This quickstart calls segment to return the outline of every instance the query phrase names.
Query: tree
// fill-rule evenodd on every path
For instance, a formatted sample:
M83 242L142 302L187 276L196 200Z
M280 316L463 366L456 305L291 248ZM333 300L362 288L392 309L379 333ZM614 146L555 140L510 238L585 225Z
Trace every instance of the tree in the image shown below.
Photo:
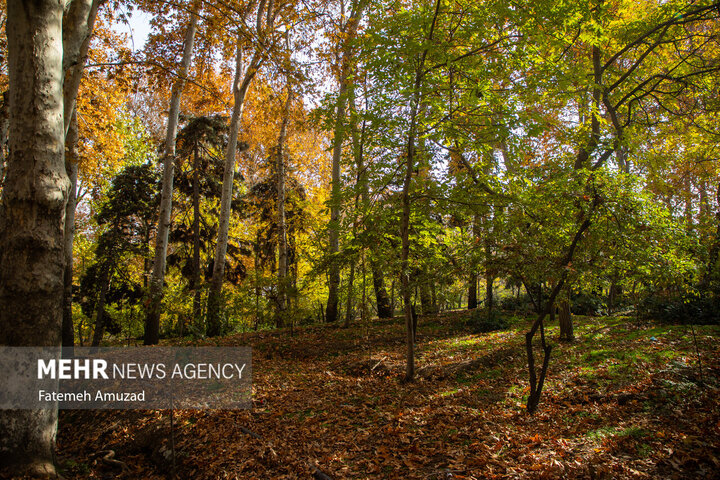
M340 225L341 189L340 166L346 127L345 126L348 97L352 88L351 79L353 72L352 65L353 61L351 47L356 37L358 28L365 8L367 4L367 0L353 0L349 18L340 28L340 33L342 37L340 49L340 66L338 76L339 88L336 107L332 159L332 180L330 206L329 242L330 254L337 256L339 249L339 231ZM340 282L340 266L337 259L332 259L328 275L328 284L329 290L326 311L326 320L332 323L338 319L338 290ZM344 0L341 0L340 5L344 17Z
M200 322L202 309L201 300L202 287L201 246L205 239L209 240L211 233L201 213L201 198L220 197L221 185L220 186L222 162L218 155L223 149L226 139L227 126L225 117L216 116L210 117L202 116L191 119L178 135L178 155L181 169L175 182L180 193L191 198L192 217L189 240L192 244L191 260L181 270L185 275L189 271L190 290L194 292L193 303L193 322ZM188 230L184 225L173 230L172 240L188 241ZM176 253L171 264L180 262ZM206 225L203 230L200 223ZM182 169L183 164L188 166Z
M106 200L100 207L96 216L97 223L102 232L98 238L94 264L85 274L81 280L81 296L87 299L83 309L89 317L94 310L96 319L92 342L93 347L99 346L107 325L112 324L107 317L106 306L113 301L119 301L125 293L129 293L126 297L135 304L139 299L140 283L130 278L128 266L134 257L147 258L149 240L154 227L152 220L157 214L158 201L157 190L157 176L151 165L147 163L139 166L129 165L114 178ZM111 292L114 283L124 285L119 295L117 287Z
M78 165L79 159L77 146L79 138L78 132L76 99L88 53L91 37L100 0L76 0L71 3L63 21L63 67L65 74L63 89L64 113L64 121L66 136L66 172L70 180L70 189L65 214L65 236L64 245L65 251L64 292L62 330L62 343L64 347L72 347L74 343L74 334L72 318L73 244L75 229L75 211L77 200Z
M717 20L715 3L650 6L628 24L621 19L629 10L600 3L594 8L575 12L591 29L583 35L583 25L578 25L580 33L567 45L562 37L560 46L547 37L542 40L551 50L565 51L580 39L589 55L590 65L582 61L577 65L541 61L553 74L544 76L551 81L586 78L583 89L587 99L588 115L582 115L582 127L575 141L572 165L565 167L568 175L580 183L579 198L570 214L574 217L574 226L566 231L573 232L556 258L554 285L536 320L526 335L530 388L527 406L529 412L534 412L538 405L548 367L552 347L546 343L543 322L553 307L555 300L567 282L576 253L596 222L599 208L606 203L603 169L608 161L628 140L628 130L654 124L647 114L636 115L636 111L654 111L658 105L662 108L667 97L673 97L684 91L694 82L716 71L718 67L708 63L700 56L688 62L696 53L691 25L699 25ZM540 372L536 372L532 341L538 331L544 356ZM545 16L562 25L568 14L540 9L534 15ZM538 18L531 17L524 27L533 28Z
M411 302L410 271L409 259L410 247L410 186L416 167L416 146L418 131L418 116L420 107L423 83L425 76L425 64L429 49L429 45L419 52L414 60L415 66L414 82L412 88L409 109L409 123L406 144L406 151L404 152L405 170L401 196L402 202L402 208L400 228L402 246L401 255L401 273L402 291L407 335L406 342L407 354L405 379L411 382L414 378L414 351L415 333L413 308ZM437 0L434 9L425 39L427 43L432 42L435 29L440 11L441 1Z
M284 326L284 318L287 307L288 273L288 246L286 212L286 176L285 169L286 159L287 128L290 117L290 107L293 97L289 76L287 82L287 97L285 103L275 155L276 159L277 185L277 203L278 247L278 295L276 319L276 325L280 327Z
M275 22L276 10L274 0L259 2L255 19L255 27L256 43L253 48L253 54L246 66L243 62L245 50L248 46L241 38L237 38L235 69L233 88L234 103L230 125L230 134L226 151L218 235L213 266L213 273L208 292L207 309L207 335L212 336L220 335L222 330L221 314L222 310L222 289L228 240L233 181L235 169L236 155L238 148L238 132L248 89L258 70L266 59L266 51L274 45ZM248 145L240 143L241 151Z
M62 25L65 2L58 0L40 0L31 2L8 0L7 5L7 31L9 62L9 153L0 214L0 344L16 346L59 346L61 342L64 256L64 218L69 184L64 162L65 128L63 117L63 74ZM5 410L0 415L0 464L12 465L13 471L55 476L54 455L57 414L57 408L34 410Z
M162 161L163 165L163 175L161 199L152 276L150 281L149 298L149 305L145 325L145 334L144 343L149 345L159 343L161 305L166 263L168 237L170 229L173 189L173 175L175 156L175 144L182 91L189 71L198 19L198 13L193 9L183 45L183 54L178 76L173 85L167 124L167 130Z

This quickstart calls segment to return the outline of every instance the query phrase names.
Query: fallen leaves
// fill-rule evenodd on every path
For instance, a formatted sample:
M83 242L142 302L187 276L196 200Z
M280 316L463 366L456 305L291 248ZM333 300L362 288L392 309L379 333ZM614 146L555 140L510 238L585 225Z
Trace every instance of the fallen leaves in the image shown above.
M607 478L712 478L720 456L720 420L717 341L709 336L699 342L704 355L706 385L702 389L688 379L692 372L692 344L673 332L663 336L663 344L687 359L674 366L663 358L669 350L655 350L655 342L632 343L639 331L614 324L602 326L605 335L563 346L551 365L546 391L537 415L531 417L522 409L526 389L521 327L491 338L458 331L456 316L445 314L421 323L428 331L417 348L423 365L442 371L411 384L402 383L404 354L402 322L378 322L367 332L313 326L289 339L279 332L241 335L220 340L226 345L249 344L255 348L253 409L244 411L179 411L175 413L178 478L277 479L312 478L312 467L336 479ZM152 449L169 443L168 412L66 412L61 412L60 451L67 478L100 478L111 474L119 478L161 478L168 467L153 461ZM114 450L115 458L128 466L129 472L91 459L92 452ZM602 319L578 325L578 334L597 329Z

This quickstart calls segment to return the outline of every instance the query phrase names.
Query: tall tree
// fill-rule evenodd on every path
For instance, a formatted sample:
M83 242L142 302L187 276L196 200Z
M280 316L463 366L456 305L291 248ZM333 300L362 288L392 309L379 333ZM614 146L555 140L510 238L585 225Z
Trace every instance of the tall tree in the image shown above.
M287 96L283 112L276 153L277 191L278 257L278 297L276 317L276 325L281 328L284 324L284 318L287 307L288 275L288 250L286 216L286 184L285 163L287 136L287 130L293 94L291 88L290 79L288 75L287 86Z
M405 157L405 171L401 196L402 208L400 228L402 246L401 253L401 271L402 291L406 328L406 372L405 379L411 382L414 378L414 352L415 334L413 308L411 301L410 270L409 260L410 246L410 191L412 178L416 168L416 146L418 131L418 116L422 98L422 90L426 72L425 65L429 50L429 45L433 40L433 36L440 12L441 1L437 0L435 4L425 40L427 45L417 56L415 60L415 73L409 108L409 126L407 134Z
M157 344L159 340L161 307L166 264L168 237L170 229L173 191L173 176L175 157L175 145L182 92L187 78L192 58L193 47L198 20L196 3L186 33L183 46L183 53L178 76L174 82L171 95L163 157L163 175L159 218L156 237L155 254L149 292L149 304L145 322L145 332L144 341L146 345Z
M368 0L353 0L350 15L347 21L341 28L340 66L338 78L339 88L337 101L333 143L332 166L331 194L330 205L329 244L330 254L337 256L339 249L340 210L341 206L341 180L340 176L341 168L342 147L344 142L346 114L349 92L352 87L351 80L353 72L352 43L356 37L359 24ZM340 265L336 257L331 260L328 278L328 284L329 290L326 311L326 321L335 322L338 318L338 292L340 281ZM341 0L340 5L344 18L344 0Z
M60 0L39 0L35 1L7 0L8 21L6 26L9 59L9 154L0 214L0 344L15 346L60 346L61 336L64 257L63 253L64 219L69 183L65 169L64 152L63 56L62 31L65 2ZM54 453L57 419L57 408L29 410L5 410L0 413L0 464L9 465L17 472L55 476Z
M243 64L244 53L248 45L239 37L236 50L235 74L233 84L234 103L230 126L229 138L225 158L218 237L214 258L213 271L208 293L207 308L207 335L218 336L222 330L221 316L222 312L222 292L228 240L233 182L235 170L236 154L238 147L238 132L248 90L258 70L266 59L266 50L270 48L273 42L273 35L276 11L273 0L260 0L255 17L255 43L252 56L247 64Z
M206 241L215 235L209 228L201 229L201 223L207 225L201 214L201 198L219 198L222 163L221 153L226 140L227 118L219 116L200 116L190 120L178 135L178 155L181 167L185 166L176 177L176 187L182 194L191 198L192 217L190 229L181 224L171 235L171 239L188 242L188 232L192 246L191 258L181 270L186 277L189 271L189 289L194 292L193 299L193 319L196 325L200 324L202 308L201 302L203 269L201 265L201 250L206 249ZM177 257L177 250L173 256ZM175 263L169 259L169 263Z
M79 160L78 147L78 131L76 107L76 100L88 52L100 0L74 0L68 9L63 20L63 67L65 74L63 89L64 107L64 123L66 135L66 172L70 180L70 187L65 216L65 230L64 251L65 259L63 313L62 328L62 344L66 347L73 347L74 341L72 313L73 249L75 214L77 194L78 164Z

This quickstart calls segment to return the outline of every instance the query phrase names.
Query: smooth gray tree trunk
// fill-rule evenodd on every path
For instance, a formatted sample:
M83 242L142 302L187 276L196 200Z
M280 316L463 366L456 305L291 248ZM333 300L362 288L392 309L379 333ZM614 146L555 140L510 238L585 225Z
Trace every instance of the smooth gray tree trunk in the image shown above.
M74 347L74 331L72 313L73 273L73 244L75 229L75 216L77 196L78 163L79 159L78 150L78 128L76 111L73 110L70 125L66 135L66 149L65 166L70 182L70 186L65 213L64 252L65 261L64 276L63 303L62 334L62 347Z
M66 12L63 21L63 48L64 52L63 65L65 76L63 88L64 106L64 123L66 135L69 128L71 118L76 106L76 100L84 68L86 62L91 38L99 5L102 0L73 0Z
M60 346L61 337L64 258L64 219L69 185L64 159L63 74L62 20L65 2L61 0L8 0L6 30L8 45L9 96L9 152L0 213L0 344L12 346ZM0 411L0 464L15 471L38 475L55 475L54 456L57 421L57 408Z
M235 165L238 142L238 132L243 111L245 98L249 87L261 63L260 53L255 53L246 69L243 72L243 54L242 45L239 44L236 51L236 67L233 85L234 103L230 126L230 135L225 157L221 199L221 207L218 232L218 240L216 245L213 268L213 273L208 292L207 309L207 336L216 336L222 334L222 289L224 278L230 218ZM262 16L261 9L258 10L258 18Z
M150 302L146 316L144 341L146 345L157 344L159 340L161 307L165 274L168 239L171 221L175 151L181 96L191 63L195 35L198 19L197 13L193 12L184 41L182 59L178 76L173 85L172 89L163 157L163 174L159 217L156 235L156 241L152 275L150 280L149 297Z
M243 72L243 43L239 41L236 53L236 68L233 84L234 104L230 128L230 135L225 158L218 237L215 252L212 278L209 286L207 302L207 335L212 336L220 335L222 328L222 290L226 257L231 206L238 132L244 106L244 102L248 89L258 70L264 61L262 52L269 48L268 41L269 33L273 32L275 16L274 0L261 0L258 6L255 19L256 43L253 56Z
M65 75L63 87L64 115L64 125L66 137L66 171L71 183L66 209L64 250L65 260L62 331L62 346L67 348L74 346L74 330L72 320L73 245L75 228L74 224L77 198L77 182L79 155L77 150L78 138L76 110L76 99L88 53L90 42L100 0L74 0L66 11L63 21L63 68Z

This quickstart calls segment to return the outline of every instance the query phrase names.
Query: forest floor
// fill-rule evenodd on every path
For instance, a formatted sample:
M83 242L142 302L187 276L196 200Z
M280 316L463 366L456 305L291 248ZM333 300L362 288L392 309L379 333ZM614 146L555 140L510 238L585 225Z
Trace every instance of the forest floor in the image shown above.
M717 478L720 460L720 326L695 326L699 359L690 326L648 324L628 317L575 317L576 343L557 343L557 325L546 329L554 345L548 376L538 412L530 416L523 406L528 393L524 335L532 318L514 318L508 330L474 335L466 312L451 312L419 319L417 354L418 379L412 383L403 383L405 351L404 322L399 318L346 329L326 326L238 334L202 344L253 347L253 408L248 410L174 411L175 478L188 479L312 479L314 466L334 479L647 478ZM65 478L172 478L170 411L61 411L58 441L59 461Z

